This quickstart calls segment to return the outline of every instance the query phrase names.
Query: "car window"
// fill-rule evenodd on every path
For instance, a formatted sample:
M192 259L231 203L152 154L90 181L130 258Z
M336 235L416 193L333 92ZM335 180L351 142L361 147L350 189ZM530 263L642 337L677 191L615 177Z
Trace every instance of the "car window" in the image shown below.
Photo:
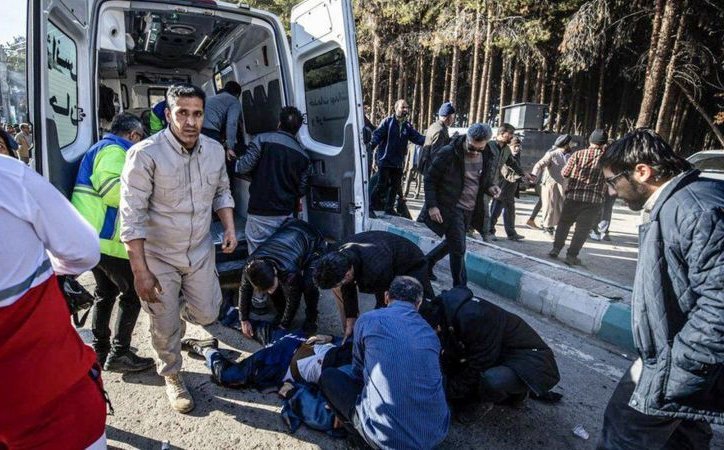
M695 167L700 170L705 171L709 171L724 172L724 155L722 156L715 156L699 161L695 163Z
M315 141L332 146L342 147L344 138L344 128L349 116L349 98L345 57L343 51L337 48L306 61L303 66L305 97L309 134Z

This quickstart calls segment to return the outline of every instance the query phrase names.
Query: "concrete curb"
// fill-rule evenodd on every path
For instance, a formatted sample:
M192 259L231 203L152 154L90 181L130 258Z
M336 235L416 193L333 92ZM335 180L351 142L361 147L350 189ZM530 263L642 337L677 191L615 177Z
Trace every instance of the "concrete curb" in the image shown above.
M469 280L484 289L494 292L535 312L555 319L564 324L628 351L635 351L631 328L631 306L592 293L584 289L569 285L536 273L531 273L497 260L469 251L466 255L466 265ZM440 238L421 235L378 219L372 219L370 229L392 232L413 241L425 254L440 242Z

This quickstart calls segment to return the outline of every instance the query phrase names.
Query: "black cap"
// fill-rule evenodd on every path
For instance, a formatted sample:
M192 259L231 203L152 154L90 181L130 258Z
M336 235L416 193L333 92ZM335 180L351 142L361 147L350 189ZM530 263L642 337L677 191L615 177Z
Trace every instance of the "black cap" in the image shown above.
M606 132L602 129L595 129L589 137L589 144L603 145L608 142L608 137Z

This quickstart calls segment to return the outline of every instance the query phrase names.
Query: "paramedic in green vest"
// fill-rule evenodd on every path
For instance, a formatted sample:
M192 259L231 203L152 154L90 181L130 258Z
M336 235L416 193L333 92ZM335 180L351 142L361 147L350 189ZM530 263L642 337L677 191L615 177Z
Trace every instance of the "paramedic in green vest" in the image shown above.
M71 201L80 214L92 225L99 234L101 255L100 262L92 271L96 281L96 300L92 315L93 346L96 352L99 364L107 371L132 372L144 370L154 366L154 359L137 356L130 348L131 338L141 307L139 299L135 291L133 275L126 250L120 239L120 218L118 212L120 197L120 177L126 158L126 152L131 146L144 138L143 126L139 118L129 113L122 113L113 118L110 132L86 152L80 166ZM116 299L120 292L118 313L114 325L114 336L111 342L110 320Z
M149 121L149 126L150 134L155 134L160 131L164 129L167 125L167 123L165 115L165 111L167 107L167 102L165 99L154 104L150 112Z

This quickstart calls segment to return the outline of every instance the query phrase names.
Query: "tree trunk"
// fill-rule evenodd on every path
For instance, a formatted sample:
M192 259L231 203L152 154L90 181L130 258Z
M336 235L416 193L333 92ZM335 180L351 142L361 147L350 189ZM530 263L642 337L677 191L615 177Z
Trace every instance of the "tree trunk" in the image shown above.
M693 96L692 94L688 92L684 86L683 87L678 80L674 80L675 83L683 93L689 101L691 105L701 116L704 120L709 126L719 142L720 147L724 147L724 134L721 130L718 125L715 124L711 116L710 116Z
M444 73L444 84L443 91L442 102L448 101L450 97L449 95L450 91L450 78L451 74L449 61L448 58L443 59Z
M548 121L546 129L552 132L556 118L557 101L558 85L558 80L557 75L553 74L553 80L551 90L551 96L549 108L549 114ZM540 103L544 103L542 100ZM544 98L540 99L544 100Z
M647 53L647 61L646 74L650 72L653 59L654 61L655 49L656 51L659 36L660 28L664 11L665 1L667 0L655 0L654 11L654 16L652 22L652 31L650 41L650 46Z
M375 32L373 39L373 63L372 86L372 94L370 114L371 115L370 120L377 125L377 105L379 94L379 85L378 81L379 77L379 70L380 48L381 45L379 36Z
M412 113L411 122L414 124L418 123L418 130L422 129L420 125L420 111L418 110L420 105L419 97L421 92L420 86L422 70L422 61L418 61L418 63L415 72L415 77L413 89L412 100Z
M514 64L513 77L511 97L511 104L519 103L519 99L518 95L520 86L521 71L520 66L516 61Z
M578 108L580 96L580 87L579 78L580 78L577 74L572 81L572 92L571 98L572 100L569 105L568 110L567 119L564 132L571 134L575 134L574 124L575 125L578 113Z
M673 110L671 128L668 141L674 150L677 151L674 145L677 139L680 129L680 124L683 116L684 104L686 100L685 96L674 86L672 95L675 99L673 101L675 105Z
M425 75L426 71L421 71L419 109L419 128L417 129L422 129L426 128L428 124L426 120L427 90L427 86L425 83L426 77ZM426 58L425 53L421 51L420 58L420 66L425 68Z
M425 126L430 123L434 120L433 112L434 98L436 80L436 70L438 62L438 55L435 53L433 53L431 64L429 89L427 110L427 114Z
M564 90L566 84L564 80L559 79L558 95L558 104L556 117L555 130L556 133L561 133L563 122L563 118L564 112L567 108L565 103Z
M672 117L671 117L674 105L674 99L672 93L674 76L676 68L677 60L685 27L686 18L686 14L681 14L671 56L668 63L664 84L664 92L662 97L657 119L656 128L656 132L664 138L667 142L671 142Z
M485 90L483 98L483 112L482 121L486 123L490 114L490 100L492 88L494 64L496 59L494 56L495 51L493 50L491 53L491 57L488 66L487 79L485 85Z
M546 103L546 88L545 81L547 73L547 62L544 60L538 72L537 82L536 87L536 94L537 102L542 104Z
M394 60L391 56L388 59L388 72L387 95L387 115L391 114L393 110L393 92L394 86L393 82L394 66Z
M524 71L523 84L521 96L521 102L527 102L528 100L530 84L530 80L531 72L530 63L526 62L524 66Z
M508 86L506 73L507 61L507 55L504 53L502 53L501 58L501 69L499 93L499 107L498 126L502 125L504 121L504 117L503 110L504 106L506 106L505 99L507 95L507 88Z
M484 105L484 97L487 84L489 80L489 75L491 62L492 44L492 8L487 1L486 28L486 36L484 49L483 66L481 78L478 93L477 106L477 110L475 118L475 122L479 122L484 121L487 114L483 109Z
M457 105L458 86L459 78L458 74L459 70L460 60L460 49L456 44L453 48L452 61L450 71L450 82L449 95L448 100L452 102L454 106Z
M677 151L682 152L682 145L683 139L685 134L681 131L685 126L691 108L688 103L682 107L682 112L681 117L679 123L679 131L676 136L675 142L673 148L678 149Z
M603 127L603 118L604 96L604 87L606 66L605 61L605 57L602 56L600 62L598 81L597 94L596 110L595 119L595 124L594 128L598 129Z
M467 121L471 125L475 120L477 109L478 74L480 54L480 42L481 38L480 27L481 16L480 11L480 2L478 1L476 5L475 34L474 36L473 61L470 83L470 102Z
M405 67L406 67L403 63L402 56L398 56L397 64L398 74L397 87L396 98L399 99L404 98L403 89L405 74Z
M666 0L663 17L662 17L656 49L645 81L642 100L637 121L637 127L649 127L652 121L655 109L656 101L660 94L662 81L666 70L666 64L670 56L672 48L672 38L677 22L677 15L679 12L680 0Z

